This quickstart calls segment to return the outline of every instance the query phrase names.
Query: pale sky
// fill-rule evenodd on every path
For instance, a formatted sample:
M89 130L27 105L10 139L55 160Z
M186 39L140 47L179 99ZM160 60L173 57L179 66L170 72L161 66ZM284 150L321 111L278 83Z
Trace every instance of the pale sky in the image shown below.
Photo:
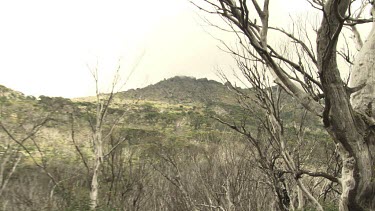
M216 72L218 67L228 71L235 66L231 57L218 49L219 43L207 33L210 29L202 20L197 13L197 9L186 0L32 0L0 0L0 84L29 95L39 96L40 95L70 97L94 95L94 82L87 65L94 67L97 61L102 82L101 87L104 92L110 85L112 76L120 59L122 78L127 78L132 67L139 61L138 65L123 89L142 87L176 75L184 75L217 79ZM288 18L288 14L303 14L309 9L306 2L301 0L274 0L275 6L271 8L271 13L283 26L289 19L283 21L282 17Z

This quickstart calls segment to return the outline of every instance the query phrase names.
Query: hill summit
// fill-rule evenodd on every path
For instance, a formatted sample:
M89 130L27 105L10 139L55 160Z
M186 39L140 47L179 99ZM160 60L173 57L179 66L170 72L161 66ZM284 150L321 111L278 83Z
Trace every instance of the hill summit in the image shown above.
M118 96L126 99L136 99L158 101L162 101L170 103L199 103L208 104L216 102L233 103L234 99L235 99L233 93L223 84L214 80L210 80L206 78L197 79L193 77L181 76L177 76L172 78L166 79L155 84L148 86L144 88L134 89L119 93Z

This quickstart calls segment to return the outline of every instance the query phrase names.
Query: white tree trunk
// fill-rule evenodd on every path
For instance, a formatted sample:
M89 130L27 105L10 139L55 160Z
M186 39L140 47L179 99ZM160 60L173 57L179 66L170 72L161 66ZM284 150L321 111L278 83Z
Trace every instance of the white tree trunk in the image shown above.
M374 106L375 98L375 23L373 23L371 31L366 41L356 57L353 67L349 85L351 88L364 86L358 92L353 93L350 100L354 110L370 118L375 118L375 104ZM373 174L374 166L374 143L375 137L372 131L373 122L371 121L366 123L368 128L363 131L364 135L363 141L357 143L357 162L361 177L361 180L358 184L358 191L357 201L361 204L368 204L367 206L371 207L370 211L375 209L374 190L375 183L373 183L374 173ZM345 176L351 176L344 173L344 167L342 171L343 173L343 193L345 193ZM372 14L374 14L374 8L372 8ZM339 210L345 210L344 208ZM345 165L345 158L344 160L343 159Z
M372 29L366 41L356 57L349 82L349 86L353 88L358 87L365 84L363 88L356 92L352 94L351 99L351 103L354 109L359 112L364 113L372 106L372 112L374 117L374 110L375 104L373 107L372 105L375 101L375 43L375 23L373 23Z
M299 210L303 210L303 209L305 206L305 201L302 189L298 186L297 187L297 193L298 201L298 205L297 209Z
M90 210L95 210L98 205L98 188L99 190L98 176L100 165L100 161L96 155L94 170L93 169L93 174L91 183L90 196Z
M92 177L90 193L90 210L94 210L97 208L98 204L98 199L99 183L98 181L100 166L102 162L103 158L103 150L102 133L101 126L102 122L101 121L100 116L102 112L101 109L98 109L97 114L97 120L95 132L93 138L93 144L95 157L94 166ZM98 108L100 108L99 105L98 103Z

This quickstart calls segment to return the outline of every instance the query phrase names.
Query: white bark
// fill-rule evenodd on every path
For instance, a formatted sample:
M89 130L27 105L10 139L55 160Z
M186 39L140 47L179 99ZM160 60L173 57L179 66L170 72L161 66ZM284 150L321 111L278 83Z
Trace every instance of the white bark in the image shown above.
M354 176L355 159L353 157L349 157L347 153L343 150L341 146L338 145L339 152L342 159L343 159L342 176L341 180L342 192L339 203L339 210L342 211L349 211L348 205L349 203L349 192L355 188L356 184L356 182Z
M297 191L298 201L298 205L297 209L299 210L303 210L303 209L305 205L305 201L302 189L301 188L297 186Z
M356 26L351 26L352 34L353 32L352 38L355 44L355 46L358 52L359 51L361 50L363 46L363 42L361 38L360 34Z
M102 113L102 107L99 100L98 99L97 110L96 126L93 138L93 144L95 157L94 166L92 177L90 193L90 210L95 210L98 205L98 198L99 184L98 179L99 175L99 171L103 158L103 147L102 134L102 130L101 126L103 122L102 121L101 117Z
M98 205L98 188L99 190L98 176L100 165L100 160L96 157L94 170L93 173L91 184L90 197L90 210L95 210Z
M368 109L369 105L374 104L375 98L375 56L375 23L373 23L372 29L366 41L356 57L353 67L351 77L349 82L349 86L353 88L365 84L365 86L360 90L352 94L351 99L351 103L354 109L362 113L366 113L367 108ZM374 117L374 110L375 104L372 107L372 113Z
M90 210L94 210L97 208L98 204L98 200L99 182L98 183L99 171L100 167L103 157L102 131L103 117L102 119L103 111L103 105L100 99L100 94L98 91L98 86L97 88L97 94L96 123L95 130L93 136L93 145L95 157L94 163L94 167L92 175L90 194Z

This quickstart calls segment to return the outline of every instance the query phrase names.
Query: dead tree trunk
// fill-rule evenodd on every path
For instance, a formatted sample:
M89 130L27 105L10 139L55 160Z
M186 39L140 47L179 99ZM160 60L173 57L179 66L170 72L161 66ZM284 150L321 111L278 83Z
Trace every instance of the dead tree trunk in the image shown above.
M350 99L354 110L358 113L361 118L357 123L360 128L359 130L363 137L363 139L357 141L357 147L355 147L355 154L357 155L358 169L358 173L360 176L357 187L357 194L355 198L355 201L363 205L371 210L375 210L375 184L374 179L375 175L375 163L374 159L375 151L375 124L374 120L375 116L375 107L373 107L375 100L375 23L373 23L371 31L366 41L356 57L351 76L349 86L353 88L360 88L360 90L352 94ZM374 6L372 9L372 13L374 16Z
M323 114L323 119L324 125L338 146L343 165L341 182L342 192L339 204L340 210L356 210L375 209L373 201L374 201L373 183L371 185L371 178L373 178L373 159L371 153L372 144L368 140L373 133L367 131L372 128L369 122L370 116L363 115L361 109L363 109L363 103L367 102L370 106L373 100L374 91L368 92L369 89L373 88L373 84L366 85L362 90L354 95L352 99L353 108L349 99L350 94L350 90L346 87L341 78L337 63L336 54L336 47L339 35L346 17L346 13L351 3L349 0L330 0L324 6L324 16L318 34L317 43L318 67L323 89L325 96L325 108ZM357 78L370 78L374 71L373 60L367 58L372 58L373 54L368 54L374 47L369 45L373 44L375 40L370 35L370 40L364 46L356 59L354 73L351 81L358 81ZM371 102L368 102L368 95L372 97Z
M101 107L102 107L100 103L98 103L97 106L97 120L95 130L93 136L94 153L95 155L94 165L91 182L90 197L90 210L95 210L98 205L98 197L99 185L98 178L100 170L100 168L103 158L103 149L102 132L101 123L102 125L101 117L102 111Z

